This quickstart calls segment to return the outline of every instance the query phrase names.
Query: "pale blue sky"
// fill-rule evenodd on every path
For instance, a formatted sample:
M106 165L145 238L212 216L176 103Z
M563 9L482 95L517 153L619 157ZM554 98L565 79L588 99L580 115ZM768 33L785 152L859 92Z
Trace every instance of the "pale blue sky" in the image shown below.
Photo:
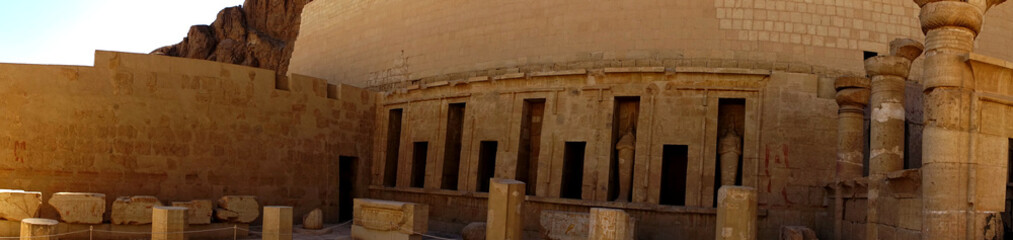
M126 52L147 53L162 46L178 43L186 34L190 25L201 24L210 24L222 8L241 5L244 0L2 0L0 4L0 63L19 63L73 65L93 65L94 52L96 49Z

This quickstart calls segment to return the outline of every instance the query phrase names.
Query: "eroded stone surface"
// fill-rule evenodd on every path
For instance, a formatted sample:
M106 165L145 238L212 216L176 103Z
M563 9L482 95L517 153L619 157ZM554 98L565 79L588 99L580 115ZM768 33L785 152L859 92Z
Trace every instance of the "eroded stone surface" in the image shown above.
M259 209L260 207L255 196L224 196L218 200L218 208L225 210L215 216L220 220L232 222L246 223L250 223L254 221L259 217L260 213Z
M428 219L429 211L427 205L405 202L401 202L358 198L354 200L353 214L354 216L351 232L352 239L417 239L422 237L417 233L424 233L428 232Z
M19 221L23 219L30 218L37 216L39 208L42 203L42 196L41 192L32 192L20 190L0 189L0 218L10 220Z
M155 196L133 196L131 197L119 197L113 202L112 207L111 221L113 224L130 225L136 225L152 223L152 208L158 206L164 206Z
M173 202L171 206L180 207L187 207L187 220L188 224L210 224L214 207L211 200L191 200L193 201L181 202Z
M321 209L317 208L306 214L303 218L303 228L308 229L319 229L323 228L323 213Z
M97 193L65 192L60 192L55 194L48 200L48 204L54 208L60 216L60 220L67 223L96 224L102 223L104 214L106 211L106 198L105 194Z
M483 222L474 222L470 223L463 228L461 232L461 236L463 240L486 240L486 231L487 225Z
M588 239L589 229L589 213L583 212L546 211L542 211L539 222L543 230L542 234L544 238L552 240L581 240Z

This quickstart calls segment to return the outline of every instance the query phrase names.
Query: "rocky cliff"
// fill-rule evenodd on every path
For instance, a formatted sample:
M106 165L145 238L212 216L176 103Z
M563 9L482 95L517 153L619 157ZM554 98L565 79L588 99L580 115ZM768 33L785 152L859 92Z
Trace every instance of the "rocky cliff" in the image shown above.
M219 12L215 21L209 25L195 25L191 27L186 37L179 43L154 50L151 54L163 55L216 61L275 70L280 77L284 77L293 48L293 44L298 34L301 13L303 6L313 0L245 0L243 5L223 9Z

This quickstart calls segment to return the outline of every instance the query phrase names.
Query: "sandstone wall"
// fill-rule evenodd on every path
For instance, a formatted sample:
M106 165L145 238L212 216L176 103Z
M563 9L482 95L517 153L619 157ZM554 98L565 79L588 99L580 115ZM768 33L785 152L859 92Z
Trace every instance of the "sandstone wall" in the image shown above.
M0 147L0 188L24 189L44 192L44 202L55 192L62 191L105 193L110 202L118 196L155 195L164 203L197 199L216 199L223 195L257 195L263 205L295 205L297 217L317 207L324 209L329 220L337 221L338 156L358 157L361 172L368 171L376 94L346 85L328 85L322 80L294 75L288 82L277 82L273 71L206 61L160 56L97 51L95 67L0 64ZM56 213L48 205L41 215L52 218ZM358 181L365 184L369 176L358 175ZM289 90L277 90L276 84Z
M760 239L776 238L781 225L802 225L829 235L831 218L827 215L824 185L833 179L836 150L836 103L833 99L832 88L815 75L738 69L714 69L685 67L667 71L662 68L625 68L526 73L517 79L518 73L475 78L465 82L437 82L414 87L405 93L395 93L380 99L371 186L371 197L430 204L432 229L455 232L469 222L484 220L486 193L477 191L480 141L497 141L494 178L516 178L523 104L525 99L545 99L537 177L535 194L527 198L524 223L529 236L539 234L538 210L586 211L590 207L627 208L638 220L638 234L663 239L706 239L713 237L714 205L720 99L737 98L745 100L742 169L742 184L758 188L760 209L766 212L760 220ZM615 97L640 96L632 203L613 202L609 196L609 168L613 146L611 142ZM659 200L662 190L663 145L684 145L688 146L685 206L660 205ZM441 190L445 152L448 106L452 103L466 103L465 111L458 190ZM561 198L565 142L586 142L580 200ZM403 109L396 187L384 187L388 115L389 109ZM414 142L428 142L423 189L411 187Z
M375 87L409 80L444 77L452 79L485 74L491 70L516 68L538 70L625 66L693 66L750 68L824 74L835 77L842 72L863 74L863 50L886 54L889 41L895 38L924 39L919 26L917 5L909 0L721 0L699 1L530 1L489 1L439 0L407 1L319 0L306 5L302 17L302 26L289 67L292 71L362 87ZM1013 59L1013 51L1005 47L1005 39L1010 39L1013 7L1003 5L995 8L986 17L985 29L978 39L978 52L1005 59ZM920 60L913 71L912 79L920 79Z

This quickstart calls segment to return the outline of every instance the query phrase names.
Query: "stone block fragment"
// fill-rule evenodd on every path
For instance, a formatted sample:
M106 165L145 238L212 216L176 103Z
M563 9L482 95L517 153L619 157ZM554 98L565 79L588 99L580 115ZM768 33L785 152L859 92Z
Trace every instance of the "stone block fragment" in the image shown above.
M487 229L487 235L486 239L493 240L516 240L522 238L523 226L521 221L521 217L525 193L525 183L516 180L495 178L490 180L490 187L488 200Z
M428 206L423 204L357 198L354 199L353 216L354 216L351 234L352 239L380 239L403 240L417 240L423 237L417 233L428 233Z
M112 206L111 222L114 224L127 225L140 225L152 223L152 209L157 206L163 206L161 202L154 196L135 196L131 197L120 197L115 200Z
M590 212L589 239L594 240L631 240L635 239L635 220L623 210L616 209L596 208L592 208Z
M757 239L757 194L755 189L750 187L734 186L726 186L719 188L718 199L715 239L722 240L753 240Z
M20 235L20 239L31 240L44 240L57 239L59 238L51 236L58 233L57 227L58 221L50 219L36 218L28 218L21 220Z
M319 229L323 228L323 218L322 214L323 214L321 209L317 208L306 214L303 218L303 228L308 229Z
M293 214L293 208L289 206L264 206L263 233L263 240L293 240L292 236L293 230L292 226Z
M21 190L0 189L0 218L15 221L20 221L23 219L35 217L38 213L39 208L42 203L42 196L41 192L28 192Z
M219 220L242 223L250 223L256 220L260 214L260 207L255 196L224 196L218 200L218 208L226 211L219 210L219 213L215 215Z
M582 212L548 211L542 211L540 218L540 224L543 230L543 235L546 239L553 240L580 240L589 239L589 221L590 214Z
M151 210L153 218L152 219L151 240L186 240L184 232L186 229L187 208L182 207L156 206Z
M103 220L103 216L106 211L106 201L105 194L97 193L69 192L58 192L51 197L48 202L58 213L61 221L68 223L91 224L100 224Z
M815 232L815 231L803 226L783 226L781 230L780 237L781 240L819 240Z
M172 206L179 207L187 207L187 220L188 224L210 224L213 211L214 208L211 200L191 200L193 201L181 202L172 202Z
M482 222L472 222L467 225L462 229L461 236L463 240L486 240L486 227L487 229L486 223Z

